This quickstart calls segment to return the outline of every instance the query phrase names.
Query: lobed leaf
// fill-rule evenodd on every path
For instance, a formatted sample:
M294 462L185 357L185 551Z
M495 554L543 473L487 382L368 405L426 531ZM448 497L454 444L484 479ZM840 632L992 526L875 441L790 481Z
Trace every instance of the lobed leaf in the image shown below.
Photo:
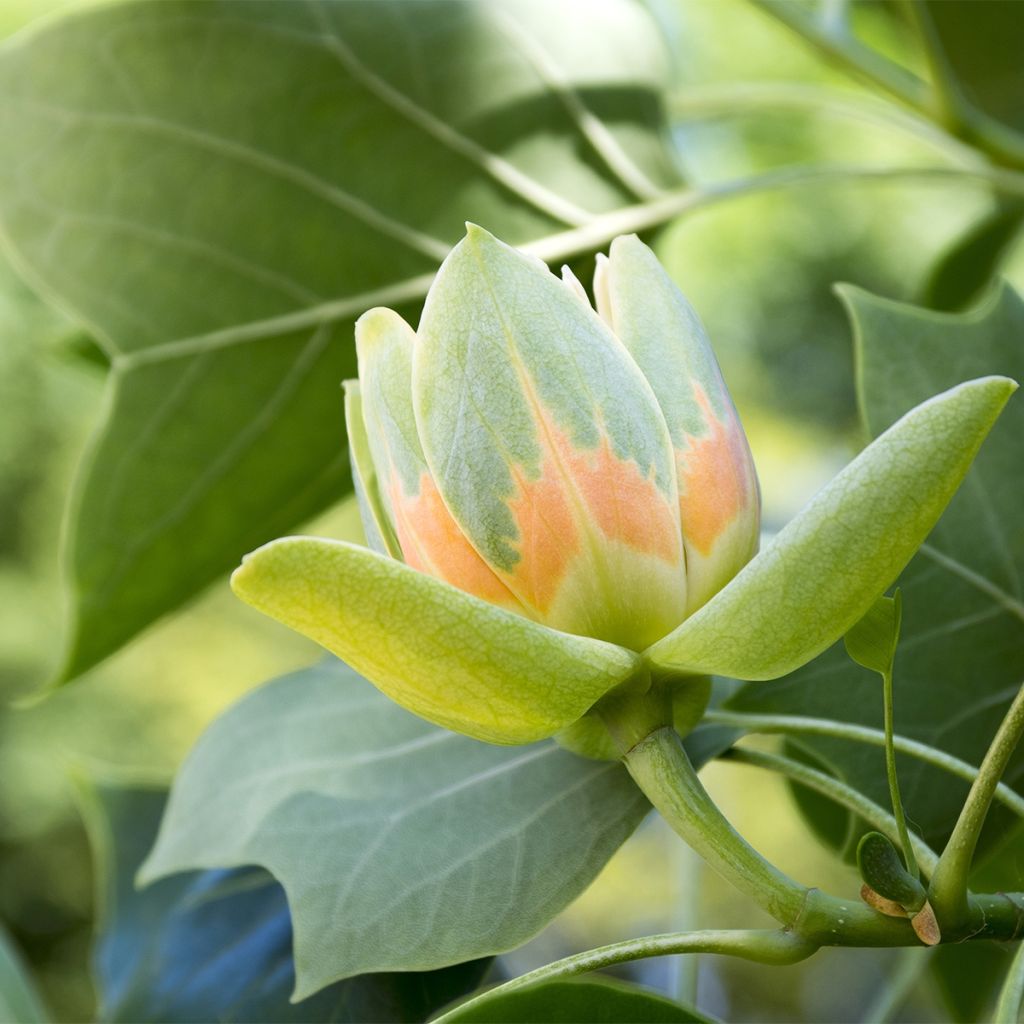
M334 981L366 972L428 970L511 949L533 935L582 892L646 813L648 805L621 765L583 760L549 742L524 749L486 745L439 729L400 709L345 666L332 661L271 683L242 700L211 726L188 758L175 783L156 846L141 875L148 882L181 870L256 864L268 869L286 890L294 924L298 998Z
M249 867L178 874L139 891L133 877L153 842L168 797L164 788L106 781L83 786L83 810L93 847L98 886L100 929L93 951L93 967L99 997L98 1020L115 1024L178 1024L245 1021L249 1024L321 1023L358 1024L369 1021L417 1022L481 982L489 962L463 963L437 972L364 975L338 982L297 1003L289 1001L296 977L292 957L292 926L283 890L265 870Z

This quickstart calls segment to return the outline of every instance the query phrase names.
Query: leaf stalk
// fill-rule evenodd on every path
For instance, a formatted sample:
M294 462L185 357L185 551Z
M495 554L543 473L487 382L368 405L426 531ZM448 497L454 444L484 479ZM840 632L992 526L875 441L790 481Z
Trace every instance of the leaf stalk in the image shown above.
M968 879L977 843L999 783L1024 731L1024 686L1022 686L1009 707L980 767L949 840L941 855L930 885L929 897L943 930L962 930L968 926L969 916Z

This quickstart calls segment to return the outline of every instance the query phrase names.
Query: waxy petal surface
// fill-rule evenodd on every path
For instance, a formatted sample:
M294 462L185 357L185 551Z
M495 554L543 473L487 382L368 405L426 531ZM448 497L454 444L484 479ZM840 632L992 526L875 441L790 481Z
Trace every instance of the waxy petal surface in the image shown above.
M639 655L599 640L560 633L476 598L442 582L359 546L320 538L294 537L274 541L249 555L231 579L235 593L254 607L318 642L359 671L396 702L432 722L481 740L506 744L526 743L550 736L577 720L602 696L643 669Z
M523 612L521 604L482 559L459 528L442 501L429 471L419 440L412 405L412 361L416 337L411 327L397 314L386 308L375 308L363 315L355 325L362 407L369 444L376 470L381 499L407 564L498 605Z
M694 311L649 248L633 235L614 239L608 257L599 256L595 278L595 294L600 314L612 327L652 385L670 432L675 456L687 569L687 614L701 607L747 563L757 550L760 525L760 499L755 469L746 438L703 326Z
M812 500L738 576L698 612L645 653L652 665L695 674L715 674L748 680L771 680L802 666L835 642L862 618L880 594L889 587L930 532L966 474L977 451L1017 384L1005 377L986 377L959 385L915 407L866 448Z
M592 309L541 264L473 227L446 259L427 297L414 357L413 398L424 453L442 498L464 533L503 582L538 619L567 632L593 636L636 649L647 646L682 620L685 609L685 576L674 465L668 431L651 388L628 353Z
M394 533L390 519L382 504L376 472L370 449L364 421L359 380L349 380L344 383L346 428L349 443L351 471L365 537L369 546L379 553L401 560L402 552Z

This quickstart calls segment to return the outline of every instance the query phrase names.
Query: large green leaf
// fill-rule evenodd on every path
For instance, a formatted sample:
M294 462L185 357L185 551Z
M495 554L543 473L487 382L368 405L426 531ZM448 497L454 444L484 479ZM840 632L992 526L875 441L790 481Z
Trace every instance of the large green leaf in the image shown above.
M358 976L335 984L298 1003L289 1002L294 980L291 951L292 931L284 891L263 869L247 868L179 874L140 891L134 886L134 875L153 842L168 797L165 788L104 782L83 786L83 807L93 844L98 878L101 927L93 953L101 1021L186 1023L191 1021L304 1022L422 1021L435 1010L479 984L488 965L484 960L425 973L407 972Z
M18 1024L43 1024L50 1019L32 980L9 938L4 931L0 930L0 1021L9 1021Z
M902 575L903 627L895 664L895 730L978 764L1006 707L1024 679L1024 451L1024 403L1014 399L995 426L962 487L923 549ZM984 373L1003 373L1020 379L1024 373L1024 302L1006 287L976 309L963 314L932 313L849 289L843 293L854 323L862 405L868 428L875 435L921 399L958 381ZM770 686L747 686L731 706L756 711L814 715L879 726L882 719L882 691L876 675L852 663L839 644L820 659ZM900 782L908 817L933 844L942 843L956 817L967 786L914 759L899 759ZM846 780L882 803L888 799L882 751L835 740L800 738ZM1019 788L1024 759L1017 758L1006 780ZM994 829L1006 822L1000 813L993 813Z
M808 503L802 511L711 601L647 651L653 664L696 674L715 674L750 680L774 679L808 662L856 624L917 551L960 484L980 446L1017 384L1003 376L991 376L967 382L921 401L867 447Z
M535 1024L706 1024L710 1019L690 1008L638 987L605 978L583 981L557 981L494 995L476 1002L464 1010L457 1009L445 1018L445 1024L520 1024L525 1021Z
M285 888L294 919L297 995L301 998L338 979L372 971L432 969L513 948L539 930L584 889L644 815L648 805L619 764L581 760L550 742L523 748L497 747L445 732L400 709L341 663L330 662L269 684L244 700L209 728L177 778L155 850L142 872L148 881L179 870L257 864L269 870Z
M630 0L515 0L346 3L243 0L199 3L169 0L112 5L66 18L10 42L0 54L0 223L24 274L95 333L112 361L105 409L79 477L69 517L69 568L75 599L62 679L86 670L235 563L245 552L323 509L349 488L340 381L354 371L351 319L372 304L417 302L467 217L490 226L517 245L538 241L650 195L677 179L664 138L660 98L666 72L660 36L641 5Z

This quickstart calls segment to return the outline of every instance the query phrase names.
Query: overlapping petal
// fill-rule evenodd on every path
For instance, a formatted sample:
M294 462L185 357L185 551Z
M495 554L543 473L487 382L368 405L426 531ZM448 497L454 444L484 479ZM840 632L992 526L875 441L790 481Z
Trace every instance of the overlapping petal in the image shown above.
M377 307L364 314L355 325L362 411L380 492L380 501L387 514L406 562L414 568L434 576L494 604L523 612L522 605L487 565L460 530L442 500L423 455L412 407L412 361L416 337L412 329L395 311Z
M413 360L413 400L423 453L444 502L462 531L502 582L535 617L558 629L641 649L669 631L685 615L686 583L675 469L669 432L649 383L607 325L541 263L505 245L473 226L446 259L427 297Z
M771 680L807 663L850 630L890 585L924 541L965 476L981 444L1017 385L1006 377L993 376L963 383L917 406L871 443L802 510L742 572L706 605L645 653L653 666L687 673L724 675L747 680Z
M687 615L699 609L747 563L757 550L760 524L760 500L756 473L747 440L700 319L647 246L634 235L615 238L607 258L599 255L594 288L598 310L631 354L653 388L671 435L676 464L687 573Z
M346 428L349 445L351 471L365 537L370 547L380 553L402 561L401 548L394 533L392 521L384 508L364 420L360 384L358 380L349 380L344 383Z

